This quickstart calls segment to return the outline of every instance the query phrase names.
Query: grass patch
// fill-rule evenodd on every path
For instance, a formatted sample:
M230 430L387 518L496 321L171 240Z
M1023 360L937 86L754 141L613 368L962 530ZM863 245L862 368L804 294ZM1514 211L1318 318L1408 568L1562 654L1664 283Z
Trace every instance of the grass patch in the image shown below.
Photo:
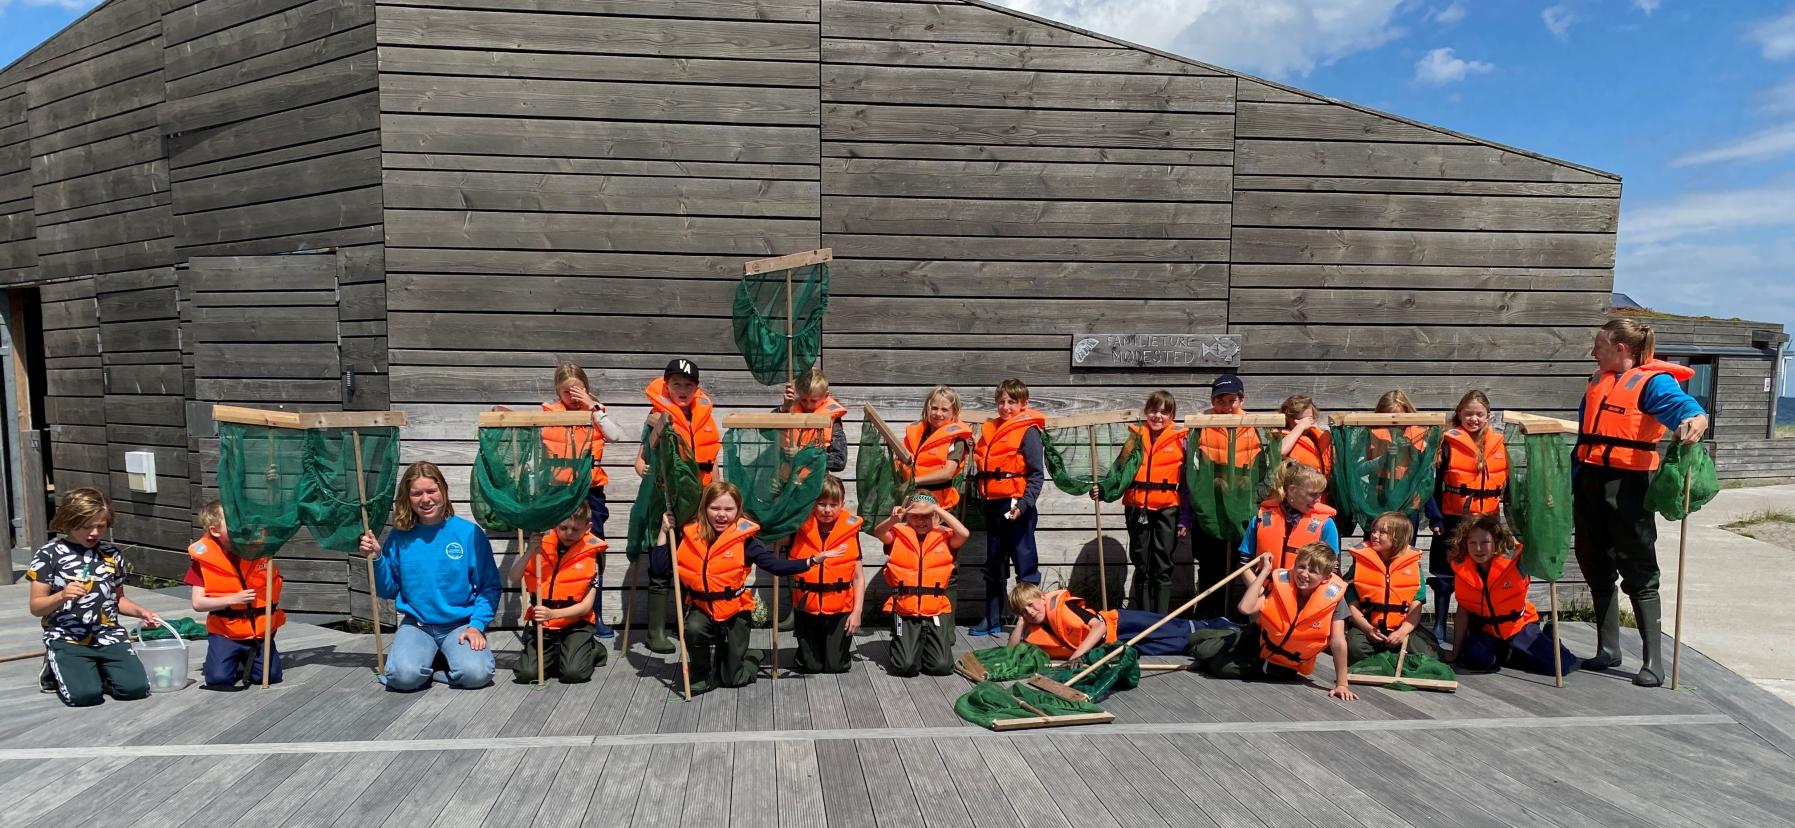
M1730 530L1744 528L1760 524L1774 522L1795 523L1795 511L1779 508L1769 508L1751 514L1724 527Z
M148 590L157 590L173 588L181 586L181 582L177 580L142 574L132 573L127 576L127 584L133 586Z
M1795 424L1781 424L1774 427L1773 436L1776 438L1795 438Z
M1582 601L1570 601L1565 606L1560 608L1559 616L1562 623L1579 622L1595 624L1598 620L1593 606ZM1623 606L1620 611L1620 626L1627 628L1637 628L1637 622L1635 617L1629 609Z

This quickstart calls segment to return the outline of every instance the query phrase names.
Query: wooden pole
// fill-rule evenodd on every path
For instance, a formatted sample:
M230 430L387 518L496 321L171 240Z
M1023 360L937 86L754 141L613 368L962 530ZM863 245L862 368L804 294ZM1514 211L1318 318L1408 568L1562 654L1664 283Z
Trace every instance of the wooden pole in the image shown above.
M1680 522L1678 559L1677 568L1676 603L1673 633L1673 646L1670 689L1677 690L1679 681L1681 640L1683 617L1688 518L1693 474L1685 473L1682 504L1683 508L1683 518Z
M1103 611L1108 612L1107 569L1105 558L1104 539L1101 510L1102 501L1098 498L1093 498L1093 513L1095 529L1096 550L1099 574L1101 605ZM1095 425L1087 427L1089 441L1090 463L1093 491L1097 486L1097 466Z
M672 560L672 582L675 599L675 611L680 663L685 700L689 702L692 698L688 655L685 636L683 596L677 563L678 547L674 542L674 537L669 536L668 543ZM678 526L674 531L678 532Z
M264 582L264 623L262 641L262 664L261 689L270 688L270 679L272 640L274 629L272 621L272 613L276 599L274 587L278 574L277 566L272 557L265 559L266 566Z
M1398 658L1395 668L1394 675L1394 679L1401 680L1404 669L1409 643L1409 638L1405 637L1399 649Z
M618 643L620 658L624 658L628 651L633 609L637 596L637 589L633 579L634 569L634 561L626 565L625 580L628 590L624 599L623 627Z
M534 619L533 624L535 632L537 674L536 684L543 685L546 679L545 675L544 624L542 619ZM534 553L534 564L536 580L536 588L532 592L533 605L539 608L543 606L542 590L543 586L540 550L527 550L525 554ZM517 538L520 549L524 548L526 541L524 530L518 529Z
M772 680L776 682L779 677L780 648L779 631L780 624L779 605L779 596L782 580L776 575L772 579L772 585L769 610L771 633L771 652L769 664ZM793 384L795 393L795 349L794 300L792 288L792 269L786 269L785 273L787 366L788 370L788 384ZM790 475L790 466L789 461L786 467Z
M371 615L376 656L376 672L384 675L384 655L381 628L380 610L373 559L369 557L366 561L372 611ZM371 534L371 526L366 509L365 475L361 440L359 430L351 429L352 447L355 455L356 483L361 520L365 534ZM398 496L405 496L403 492Z
M1553 637L1552 635L1555 687L1562 688L1564 684L1562 653L1560 642L1557 581L1548 582L1549 591L1550 611L1552 617Z

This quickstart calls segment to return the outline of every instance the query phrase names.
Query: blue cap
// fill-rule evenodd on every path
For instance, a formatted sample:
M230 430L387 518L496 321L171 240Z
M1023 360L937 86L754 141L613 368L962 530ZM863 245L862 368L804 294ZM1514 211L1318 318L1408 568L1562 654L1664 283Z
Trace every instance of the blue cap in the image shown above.
M1239 375L1228 373L1219 376L1212 384L1212 396L1218 396L1226 394L1244 394L1244 385Z

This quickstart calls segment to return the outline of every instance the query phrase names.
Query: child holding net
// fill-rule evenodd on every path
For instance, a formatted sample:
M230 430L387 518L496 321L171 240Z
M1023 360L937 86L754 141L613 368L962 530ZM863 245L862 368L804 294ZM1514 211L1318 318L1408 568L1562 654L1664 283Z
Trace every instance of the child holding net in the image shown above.
M594 521L587 504L582 503L550 532L543 533L530 553L518 556L509 573L510 579L542 597L541 605L525 607L524 620L544 628L543 677L556 677L566 684L589 682L595 668L608 662L608 652L601 640L596 611L602 580L603 556L609 545L590 531ZM514 670L516 682L533 682L537 656L534 630L526 630L522 636L523 650Z
M1312 675L1321 652L1330 653L1336 674L1328 696L1350 702L1358 697L1349 687L1345 629L1348 610L1344 599L1347 586L1335 573L1336 552L1318 541L1297 550L1292 568L1276 568L1268 557L1261 559L1237 608L1243 615L1256 617L1256 627L1230 632L1229 638L1217 639L1225 645L1231 637L1233 644L1212 655L1194 647L1205 673L1217 678L1254 678L1287 682Z

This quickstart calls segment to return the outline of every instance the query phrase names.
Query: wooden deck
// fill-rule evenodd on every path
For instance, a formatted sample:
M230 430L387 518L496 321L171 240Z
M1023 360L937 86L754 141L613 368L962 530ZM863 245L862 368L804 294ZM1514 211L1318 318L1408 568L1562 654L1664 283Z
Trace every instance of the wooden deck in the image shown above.
M859 639L860 660L846 676L787 677L682 703L673 691L677 666L638 650L600 670L591 684L535 689L509 681L515 636L499 633L501 681L486 690L388 694L372 680L369 639L296 624L283 632L288 682L272 690L219 693L193 688L143 701L74 711L35 691L36 661L0 664L0 824L53 825L127 816L134 824L391 825L431 824L880 826L1415 825L1795 825L1795 710L1693 651L1684 658L1684 691L1638 690L1621 675L1577 674L1559 691L1547 679L1517 674L1467 676L1458 695L1366 691L1356 704L1332 702L1317 688L1209 680L1187 672L1154 674L1108 702L1116 724L1013 734L989 733L957 720L950 705L969 685L958 677L895 680L876 665L886 647L882 634ZM36 640L19 585L0 588L0 641L13 653ZM1590 631L1568 630L1574 650L1590 650ZM154 595L158 609L179 610L179 602Z

